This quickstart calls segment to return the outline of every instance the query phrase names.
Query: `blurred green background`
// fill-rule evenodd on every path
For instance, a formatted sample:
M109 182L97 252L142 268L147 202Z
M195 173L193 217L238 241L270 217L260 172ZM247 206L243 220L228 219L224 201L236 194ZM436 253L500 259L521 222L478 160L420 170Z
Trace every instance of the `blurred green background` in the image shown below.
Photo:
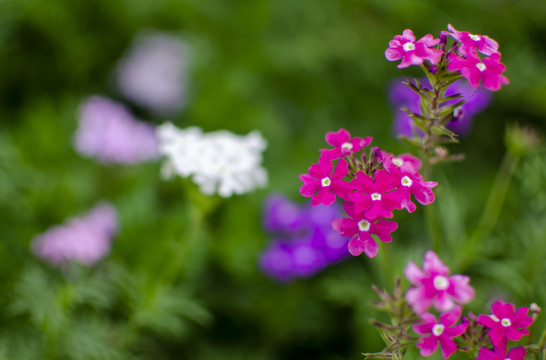
M393 0L225 0L89 0L0 0L0 297L0 359L359 359L361 352L379 351L383 346L369 320L378 315L367 304L375 298L371 283L391 288L381 256L371 260L363 256L333 265L314 277L281 284L265 276L256 265L270 238L261 228L263 200L274 191L301 203L299 176L317 159L326 132L344 127L357 137L374 136L374 144L395 154L411 150L393 136L391 125L394 111L388 100L388 85L394 78L420 76L418 69L399 70L383 56L390 39L410 27L418 38L430 32L436 36L450 23L457 29L490 36L499 42L510 84L494 95L493 105L476 117L473 132L451 150L467 154L465 161L436 167L432 178L440 183L434 206L443 243L439 256L450 266L476 225L506 150L503 140L506 124L520 122L544 133L546 123L546 2L542 0L457 0L448 2ZM170 120L180 127L198 126L207 131L226 129L243 135L257 128L269 142L264 162L269 174L269 187L251 194L225 199L201 196L190 182L163 182L159 177L160 162L126 166L101 164L77 154L72 145L79 105L88 96L98 94L121 99L112 86L112 71L140 30L148 28L172 32L189 43L193 51L188 104L178 116L160 119L133 107L138 117L155 125ZM546 218L546 155L542 150L521 158L496 225L483 241L483 249L458 270L470 275L478 295L468 308L477 313L488 313L491 301L500 296L523 307L533 301L546 306ZM83 213L100 199L112 202L119 211L121 228L108 259L94 268L77 268L75 277L43 264L28 251L32 237L71 216ZM423 253L432 246L422 207L415 214L396 213L399 226L389 247L395 274L401 275L408 260L421 264ZM175 277L162 282L164 259L183 244ZM193 206L207 214L196 242L184 241L193 232Z

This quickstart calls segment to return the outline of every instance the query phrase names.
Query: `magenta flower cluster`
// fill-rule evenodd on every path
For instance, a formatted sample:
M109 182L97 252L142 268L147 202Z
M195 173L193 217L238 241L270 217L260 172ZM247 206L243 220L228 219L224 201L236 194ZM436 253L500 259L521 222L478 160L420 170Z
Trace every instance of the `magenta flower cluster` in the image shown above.
M389 47L385 52L386 58L390 61L402 60L397 68L405 68L411 65L423 65L426 61L435 67L447 62L447 69L451 72L457 72L467 79L472 88L478 88L481 82L486 89L493 91L499 90L502 84L509 84L508 79L502 74L507 69L501 61L501 54L498 50L498 42L484 35L477 35L464 31L458 31L449 23L447 31L441 31L440 38L436 39L429 33L417 41L411 29L405 29L401 35L397 35L389 43ZM454 45L446 51L447 36L454 38Z
M393 217L393 211L405 209L410 213L417 210L412 198L423 205L431 204L436 199L431 189L438 185L434 181L425 181L418 171L421 165L420 160L408 154L395 156L376 147L371 148L369 156L364 153L363 149L371 144L372 138L353 138L347 130L341 129L336 132L326 133L326 142L334 148L320 150L321 154L318 163L311 166L307 174L299 175L303 183L299 191L303 196L312 198L312 205L331 205L338 197L344 202L343 207L348 217L335 219L332 223L333 228L342 236L352 237L348 246L350 254L357 256L364 252L370 258L376 257L378 246L372 235L386 243L392 241L391 233L397 229L398 223L384 219Z

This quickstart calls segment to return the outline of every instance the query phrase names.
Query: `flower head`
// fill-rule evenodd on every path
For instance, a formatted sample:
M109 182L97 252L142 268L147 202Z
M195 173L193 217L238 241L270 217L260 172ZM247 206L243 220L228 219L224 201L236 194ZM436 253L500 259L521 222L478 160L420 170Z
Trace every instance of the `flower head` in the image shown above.
M457 351L457 346L452 338L462 335L468 327L469 323L462 323L455 325L458 321L461 315L461 307L456 307L449 312L440 314L439 322L433 314L426 313L421 316L421 320L419 324L413 326L413 330L420 335L429 335L420 338L417 344L417 348L421 349L419 353L423 356L430 356L436 351L439 344L444 359L448 358Z
M306 197L312 197L312 202L313 206L321 204L330 205L335 201L336 195L342 198L346 198L351 189L349 184L343 180L348 171L348 165L346 161L342 159L338 162L335 170L332 174L333 166L331 161L321 158L317 164L313 164L309 169L308 174L303 174L299 177L304 183L300 188L300 193Z
M372 140L371 136L364 139L356 137L352 138L347 130L342 128L335 132L328 132L326 135L326 142L335 148L331 149L321 149L321 157L328 160L335 160L360 151L364 146L368 146Z
M123 105L101 96L94 96L87 99L79 108L79 126L75 134L74 143L75 148L80 154L95 158L102 163L114 163L129 164L156 159L158 155L158 142L153 127L148 124L135 119Z
M435 307L438 311L448 311L454 308L457 303L462 304L469 302L474 296L474 290L469 284L470 280L469 277L461 275L453 275L449 276L449 269L438 257L433 251L427 251L424 258L423 271L415 263L409 262L405 269L405 274L412 286L406 293L406 300L416 313L422 313L428 310L431 305Z
M525 307L521 307L516 310L513 304L504 302L499 300L492 304L492 315L480 315L478 319L478 323L490 329L488 333L495 347L507 340L518 341L525 335L529 335L529 331L526 328L530 326L533 321L532 317L527 315L529 308Z
M411 29L404 30L402 35L397 35L389 43L389 47L385 52L386 58L390 61L394 61L402 59L402 62L396 67L401 68L405 68L411 65L421 65L426 60L433 64L437 64L444 51L432 48L440 43L440 39L434 39L432 35L428 34L417 41Z
M52 227L44 233L37 236L33 239L31 246L32 251L39 257L54 265L60 265L70 262L75 262L87 265L93 265L107 255L110 250L112 238L118 228L116 211L114 207L106 203L102 203L94 207L90 212L83 216L75 218L69 219L65 224Z
M505 65L499 61L501 57L500 53L493 53L491 56L481 59L477 56L470 56L463 58L454 54L450 54L448 67L449 71L459 71L463 77L467 79L472 88L477 88L481 81L486 89L493 91L497 91L501 88L501 84L508 84L509 80L502 74L506 69Z
M519 346L511 349L506 354L506 348L500 347L496 347L495 351L485 348L481 348L479 352L479 356L475 360L523 360L526 354L526 350L523 346Z
M485 55L491 55L498 52L499 45L496 41L484 35L477 35L464 31L458 31L450 24L447 25L448 29L452 32L442 31L442 34L450 36L460 43L459 47L459 51L465 56L477 56L476 51L477 51Z

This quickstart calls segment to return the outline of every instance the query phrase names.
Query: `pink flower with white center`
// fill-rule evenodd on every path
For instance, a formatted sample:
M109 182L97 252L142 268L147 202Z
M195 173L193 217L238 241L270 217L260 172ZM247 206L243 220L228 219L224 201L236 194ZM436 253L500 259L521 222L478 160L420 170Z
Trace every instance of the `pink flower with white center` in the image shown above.
M318 164L313 164L309 169L308 174L303 174L299 176L304 183L300 188L300 194L306 197L312 197L312 205L316 206L322 203L327 206L332 204L335 200L337 195L343 199L347 199L348 194L352 189L349 183L342 181L348 171L348 165L346 161L342 159L338 162L335 170L332 174L333 166L332 162L321 158Z
M412 173L417 174L422 164L420 159L410 154L406 153L397 156L383 151L383 155L382 159L388 157L393 165L397 166L402 171L408 172Z
M511 348L507 355L505 348L496 348L495 351L485 348L481 348L479 352L479 356L475 360L524 360L526 353L526 349L522 346L517 346L519 347Z
M476 50L485 55L491 55L498 52L499 45L496 41L484 35L477 35L464 31L458 31L450 24L447 25L448 29L452 32L442 31L441 34L445 35L450 36L460 43L459 50L461 53L467 57L470 56L477 56Z
M496 91L500 89L502 84L509 84L509 80L502 74L506 69L505 65L499 61L501 57L500 53L494 53L489 57L485 58L482 60L477 56L469 56L465 59L454 54L450 54L448 68L449 71L460 71L461 75L467 79L472 88L477 88L482 80L482 82L484 87L489 90Z
M395 176L391 175L384 169L375 172L373 178L362 171L356 172L356 178L351 181L352 188L358 191L349 194L349 200L353 202L355 212L359 213L364 211L364 216L372 221L382 218L391 218L393 215L392 210L399 208L400 204L393 199L390 191L395 189L398 185L398 180Z
M469 302L474 296L474 289L469 285L470 279L468 276L458 275L449 276L449 269L438 257L433 251L427 251L424 258L423 271L413 262L408 263L405 269L405 275L412 285L407 291L405 296L408 303L417 314L427 311L432 304L438 311L448 311L455 307L457 303L462 304Z
M402 62L396 67L401 68L405 68L411 65L422 65L425 59L434 65L437 64L443 53L443 51L433 48L435 46L440 43L440 39L434 39L430 33L426 35L417 41L411 29L404 30L402 35L397 35L389 43L389 48L384 52L388 61L396 61L402 58Z
M410 213L416 211L416 205L411 200L411 195L413 195L416 200L423 205L427 205L435 201L435 196L431 189L438 185L438 182L428 181L423 181L421 175L416 172L413 172L409 169L402 166L398 167L394 163L389 157L383 157L383 166L390 174L397 177L399 186L391 195L396 202L400 204L400 209L405 209ZM396 161L396 157L392 159Z
M530 326L533 321L532 317L527 315L529 309L526 307L521 307L515 310L513 304L504 302L499 300L492 304L492 315L480 315L478 319L478 323L490 329L488 334L495 346L499 345L508 339L514 341L520 340L524 335L528 335L530 333L526 328Z
M364 139L356 137L352 138L349 132L345 129L341 128L336 132L328 132L325 137L327 143L335 148L331 149L321 149L321 157L328 160L335 160L360 151L363 147L368 146L372 140L371 136Z
M345 218L335 219L332 223L333 229L338 231L341 236L353 237L350 241L348 245L349 252L354 256L358 256L363 252L370 258L375 257L378 251L378 245L371 235L375 235L383 242L393 242L390 233L396 230L399 225L393 221L382 220L375 222L370 219L365 218L364 214L355 212L352 204L347 202L342 206L350 218Z
M461 313L461 308L457 307L449 312L441 314L438 322L434 315L427 313L422 315L420 323L413 326L413 330L420 335L429 335L420 338L416 346L421 349L419 353L423 356L431 356L437 349L439 343L441 349L442 355L445 360L457 351L457 346L452 338L462 335L466 330L469 324L468 322L455 325L459 320Z

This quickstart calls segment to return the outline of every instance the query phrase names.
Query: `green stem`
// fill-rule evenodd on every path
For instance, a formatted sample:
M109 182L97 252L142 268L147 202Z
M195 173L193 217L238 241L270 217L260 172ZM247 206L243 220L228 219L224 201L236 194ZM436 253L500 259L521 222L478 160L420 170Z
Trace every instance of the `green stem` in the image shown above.
M389 245L379 241L380 245L380 250L382 255L383 275L387 288L389 288L395 284L396 280L393 265L392 259L387 245Z

